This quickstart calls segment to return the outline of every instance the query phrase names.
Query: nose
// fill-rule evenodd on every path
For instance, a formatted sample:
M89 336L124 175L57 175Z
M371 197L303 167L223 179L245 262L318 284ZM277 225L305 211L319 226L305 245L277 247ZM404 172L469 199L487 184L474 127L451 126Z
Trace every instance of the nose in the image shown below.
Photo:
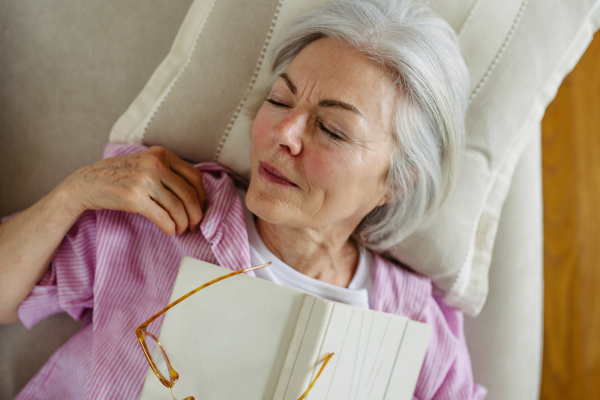
M274 126L272 130L272 138L275 144L292 156L296 156L300 154L303 148L304 143L303 140L305 131L307 127L308 116L307 116L300 112L291 112Z

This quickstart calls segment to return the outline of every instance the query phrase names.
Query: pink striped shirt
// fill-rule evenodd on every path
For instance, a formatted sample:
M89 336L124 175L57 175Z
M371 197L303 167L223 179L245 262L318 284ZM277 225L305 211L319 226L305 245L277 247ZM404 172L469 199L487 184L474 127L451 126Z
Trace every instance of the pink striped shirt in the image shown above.
M64 238L46 274L19 307L19 318L28 329L47 316L64 311L76 319L84 318L84 328L57 351L19 394L16 399L134 399L139 397L148 366L134 334L135 328L153 314L167 305L182 256L189 256L236 270L250 266L249 247L241 200L235 191L235 184L245 184L216 162L197 165L202 174L207 193L207 207L198 233L190 233L180 236L166 236L150 221L136 214L107 210L85 212ZM463 332L463 314L438 300L433 294L430 280L407 271L375 255L373 292L370 304L373 309L405 316L432 325L432 337L414 395L414 399L484 399L487 390L473 382L470 360ZM104 157L114 157L144 150L144 146L108 144ZM162 321L153 324L158 336Z

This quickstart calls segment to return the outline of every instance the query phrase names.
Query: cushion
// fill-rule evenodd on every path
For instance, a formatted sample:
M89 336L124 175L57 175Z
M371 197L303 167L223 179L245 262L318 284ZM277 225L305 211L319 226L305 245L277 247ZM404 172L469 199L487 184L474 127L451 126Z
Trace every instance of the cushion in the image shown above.
M600 22L600 0L509 0L502 2L491 0L430 0L429 5L450 23L457 33L471 77L471 90L467 115L467 148L463 172L451 196L434 216L391 252L396 259L432 279L446 301L471 315L477 315L483 306L488 292L488 272L501 209L507 194L515 167L526 144L531 137L531 125L540 121L546 107L555 95L560 83L584 52ZM166 146L180 156L194 162L215 160L248 177L251 119L248 112L252 90L265 86L269 73L269 55L286 23L301 13L318 7L324 0L220 0L196 0L191 7L168 54L142 91L112 128L110 141Z

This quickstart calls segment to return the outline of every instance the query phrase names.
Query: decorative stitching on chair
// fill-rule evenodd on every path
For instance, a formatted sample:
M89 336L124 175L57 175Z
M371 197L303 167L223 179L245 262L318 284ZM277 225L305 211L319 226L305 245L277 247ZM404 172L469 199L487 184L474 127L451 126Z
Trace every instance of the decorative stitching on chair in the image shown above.
M487 81L493 71L499 62L505 51L519 23L523 13L528 3L528 0L523 0L522 4L512 25L509 31L498 52L493 61L488 68L485 74L475 88L469 98L468 103L470 104L480 91L483 86Z
M217 161L224 145L232 129L234 124L248 99L248 97L253 88L261 68L266 55L267 49L270 43L282 5L284 0L279 0L273 16L265 42L263 46L249 86L244 97L240 102L237 107L225 130L221 140L216 150L213 160Z
M469 11L467 16L465 20L460 28L458 33L457 35L460 40L461 35L463 34L466 27L468 25L472 18L476 9L481 2L481 0L476 0Z

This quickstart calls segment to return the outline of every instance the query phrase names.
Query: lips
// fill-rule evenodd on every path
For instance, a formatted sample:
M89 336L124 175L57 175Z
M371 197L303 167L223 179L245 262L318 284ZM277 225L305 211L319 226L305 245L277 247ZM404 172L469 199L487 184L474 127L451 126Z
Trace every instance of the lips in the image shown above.
M261 161L259 165L258 171L261 176L270 181L277 184L285 186L299 187L290 180L283 174L276 169L276 168L269 164Z

